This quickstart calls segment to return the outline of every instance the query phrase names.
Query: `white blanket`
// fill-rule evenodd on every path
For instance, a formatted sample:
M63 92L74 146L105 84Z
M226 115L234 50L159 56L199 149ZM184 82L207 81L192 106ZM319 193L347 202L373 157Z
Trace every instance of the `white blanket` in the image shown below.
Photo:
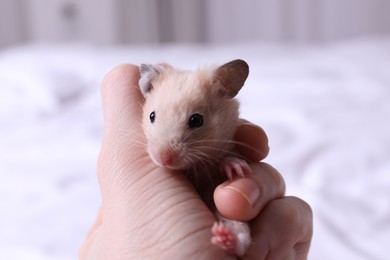
M99 87L100 81L105 73L119 63L145 63L168 62L180 68L191 69L203 64L219 64L238 58L244 59L249 63L251 72L246 84L239 95L242 105L242 116L262 126L269 135L271 151L266 161L272 164L284 175L288 187L287 194L299 196L311 204L315 215L315 230L310 259L390 259L390 39L368 39L317 47L295 47L252 44L229 46L142 46L102 47L86 45L56 46L23 46L0 51L0 259L74 259L87 231L93 222L100 203L100 195L95 173L95 166L102 135L102 122Z

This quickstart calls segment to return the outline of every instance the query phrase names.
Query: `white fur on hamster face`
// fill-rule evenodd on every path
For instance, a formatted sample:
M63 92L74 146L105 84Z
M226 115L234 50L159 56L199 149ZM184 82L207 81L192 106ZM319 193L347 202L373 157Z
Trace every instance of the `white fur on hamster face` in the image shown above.
M219 83L215 81L215 68L200 69L192 72L179 71L167 65L143 65L148 67L141 67L141 73L140 86L146 99L143 110L143 126L147 141L147 150L151 158L157 165L173 169L185 169L201 164L215 163L231 149L233 136L238 122L238 102L230 97L222 95L218 87Z

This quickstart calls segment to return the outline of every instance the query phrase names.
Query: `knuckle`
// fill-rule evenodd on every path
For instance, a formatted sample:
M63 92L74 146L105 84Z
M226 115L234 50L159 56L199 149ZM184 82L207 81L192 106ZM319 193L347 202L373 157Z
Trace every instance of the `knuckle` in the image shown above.
M301 213L298 207L296 207L295 203L291 203L291 201L287 199L288 200L284 200L283 209L282 213L284 217L287 221L293 225L299 224L301 221Z
M283 215L282 217L292 225L298 228L312 228L313 218L313 212L309 204L303 200L297 197L289 196L290 197L285 197L281 200L283 201L281 214Z
M261 163L257 163L254 172L259 173L255 176L257 183L258 183L260 188L265 190L264 191L269 194L267 195L271 198L279 198L283 196L284 196L286 188L285 182L282 176L275 168L268 164L263 162L259 162Z

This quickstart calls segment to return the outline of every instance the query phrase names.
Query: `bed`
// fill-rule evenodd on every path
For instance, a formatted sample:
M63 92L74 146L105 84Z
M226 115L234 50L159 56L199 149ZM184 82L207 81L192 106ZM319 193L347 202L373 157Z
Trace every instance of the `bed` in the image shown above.
M191 69L201 64L220 64L240 57L250 64L250 76L239 95L242 117L261 125L268 133L271 150L266 160L280 170L287 183L287 194L301 197L312 206L314 213L314 236L309 259L323 260L336 259L389 259L390 255L390 38L366 38L319 46L288 46L256 43L212 46L208 45L102 46L86 44L50 45L24 45L0 50L0 259L76 259L78 249L95 218L100 202L100 194L95 174L97 157L102 137L102 120L99 87L102 76L119 63L145 63L168 62L180 68Z

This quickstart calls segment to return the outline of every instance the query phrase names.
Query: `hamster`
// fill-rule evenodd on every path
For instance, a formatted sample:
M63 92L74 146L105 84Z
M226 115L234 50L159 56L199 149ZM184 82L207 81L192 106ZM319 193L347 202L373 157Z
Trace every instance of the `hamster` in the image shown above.
M213 201L213 193L216 186L228 179L243 177L251 172L250 168L245 160L241 159L233 150L236 143L233 139L239 122L239 103L235 97L244 84L249 74L249 68L246 62L242 60L234 60L221 66L200 68L194 71L185 71L176 69L167 64L148 65L144 64L140 65L140 75L139 86L145 98L143 109L143 127L147 142L147 151L152 161L159 166L174 170L181 170L192 182L200 195L210 209L214 211L218 220L211 229L213 235L210 242L222 248L228 253L242 256L251 242L248 223L230 220L219 216Z

